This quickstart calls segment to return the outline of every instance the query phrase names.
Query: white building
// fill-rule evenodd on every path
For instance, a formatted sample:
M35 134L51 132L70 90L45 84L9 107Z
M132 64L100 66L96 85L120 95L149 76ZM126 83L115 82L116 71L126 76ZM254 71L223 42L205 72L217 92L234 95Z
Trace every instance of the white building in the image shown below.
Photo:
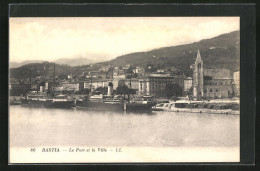
M188 92L192 86L192 78L190 77L188 77L184 79L184 92Z

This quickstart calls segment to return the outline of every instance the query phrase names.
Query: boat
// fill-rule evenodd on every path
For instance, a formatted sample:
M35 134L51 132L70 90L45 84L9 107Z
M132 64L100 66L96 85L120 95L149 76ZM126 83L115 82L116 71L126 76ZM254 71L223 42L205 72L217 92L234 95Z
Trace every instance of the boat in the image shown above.
M90 110L93 111L123 111L123 103L122 99L118 98L106 98L105 96L101 95L93 95L93 96L82 98L84 99L80 99L76 100L76 109Z
M117 111L136 112L142 112L151 111L152 106L156 105L155 104L148 100L147 97L144 97L142 101L138 100L127 101L123 100L123 98L119 96L105 96L101 94L99 95L95 95L91 96L88 98L80 99L76 100L76 109L80 109L96 111Z
M21 106L24 107L31 107L50 108L71 108L75 106L75 101L73 100L69 100L65 95L61 94L52 96L44 92L31 91L27 93L27 95L23 98L21 100Z
M170 111L171 107L172 104L168 102L166 103L159 103L152 107L152 110L155 111Z
M9 100L9 104L12 105L21 105L21 97L16 97L12 96L14 97L10 96Z
M217 114L230 114L239 115L240 113L239 108L239 104L231 103L217 103L199 102L187 102L178 101L171 103L171 105L170 110L174 112L181 112L198 113Z
M130 112L150 112L152 111L152 107L156 105L157 104L153 101L152 100L152 96L137 96L133 98L130 102L126 103L125 102L124 109L125 111Z

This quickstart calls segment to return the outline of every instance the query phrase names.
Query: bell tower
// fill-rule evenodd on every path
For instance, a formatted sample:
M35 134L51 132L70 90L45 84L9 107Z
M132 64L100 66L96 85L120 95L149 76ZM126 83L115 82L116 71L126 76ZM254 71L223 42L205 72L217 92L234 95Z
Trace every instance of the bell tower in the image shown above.
M197 56L195 63L195 67L193 73L193 95L196 100L200 100L204 95L204 77L203 64L203 60L201 58L200 52L198 49Z

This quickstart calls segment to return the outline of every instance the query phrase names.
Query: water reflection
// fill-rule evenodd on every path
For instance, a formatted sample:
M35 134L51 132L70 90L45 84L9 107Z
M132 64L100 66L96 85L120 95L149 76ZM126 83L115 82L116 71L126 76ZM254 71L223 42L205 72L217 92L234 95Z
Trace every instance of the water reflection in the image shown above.
M150 113L118 113L106 111L102 112L98 112L84 111L72 109L67 110L57 109L44 109L22 108L19 106L10 106L10 145L15 147L50 146L101 146L172 146L176 147L191 146L223 146L227 147L234 146L239 146L239 115L196 114L194 113L179 113L158 111Z

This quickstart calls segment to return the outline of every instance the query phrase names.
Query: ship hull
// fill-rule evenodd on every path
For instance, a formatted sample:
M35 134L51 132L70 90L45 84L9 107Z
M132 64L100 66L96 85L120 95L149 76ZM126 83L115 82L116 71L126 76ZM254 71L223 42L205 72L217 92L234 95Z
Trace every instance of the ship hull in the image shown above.
M155 105L152 103L145 104L141 103L126 103L125 110L128 112L150 112L152 111L152 107Z
M81 109L93 111L118 111L135 112L151 112L153 104L149 104L133 103L110 103L100 102L82 101L77 101L76 103L76 107L77 109Z
M21 101L21 105L22 107L26 107L43 108L71 108L75 106L74 103L74 101L61 101L45 100L44 101L38 100L30 100L22 99Z
M120 103L109 103L99 102L83 101L77 101L76 104L76 109L86 110L95 111L123 111L123 105Z

